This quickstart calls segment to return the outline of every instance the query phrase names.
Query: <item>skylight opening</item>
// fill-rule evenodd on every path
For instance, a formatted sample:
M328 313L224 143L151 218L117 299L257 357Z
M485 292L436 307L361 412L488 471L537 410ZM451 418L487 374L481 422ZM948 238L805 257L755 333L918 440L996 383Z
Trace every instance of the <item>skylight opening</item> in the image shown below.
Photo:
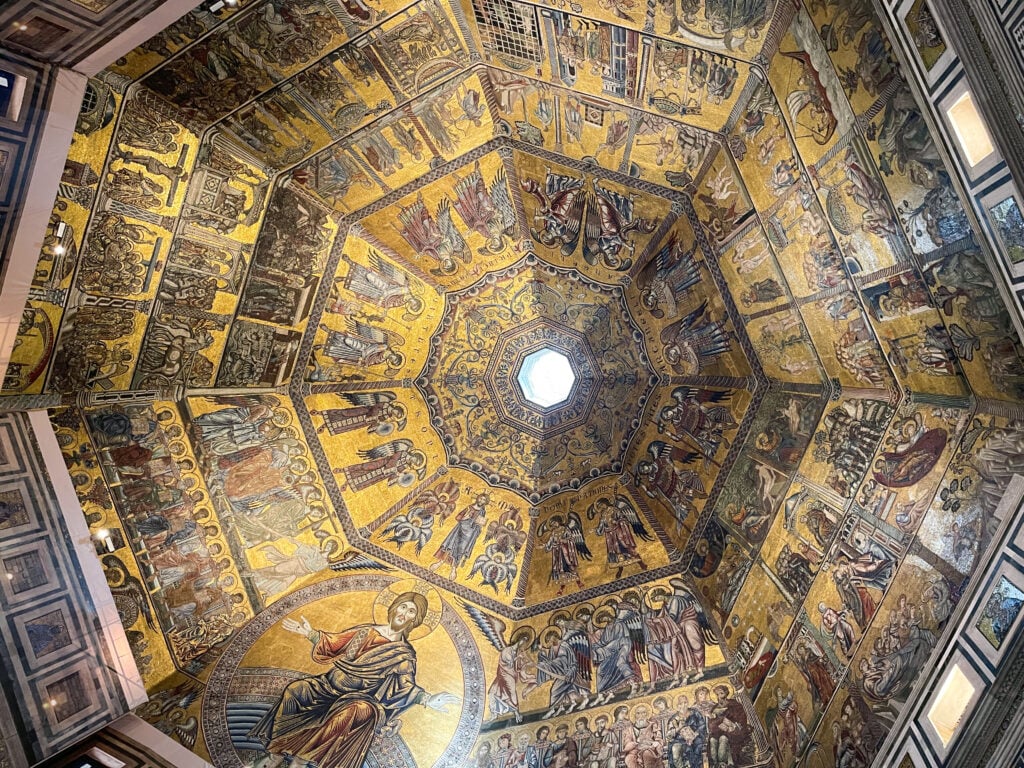
M563 354L550 348L544 348L525 356L517 378L525 398L536 405L547 408L559 404L567 400L575 382L575 375L567 357Z

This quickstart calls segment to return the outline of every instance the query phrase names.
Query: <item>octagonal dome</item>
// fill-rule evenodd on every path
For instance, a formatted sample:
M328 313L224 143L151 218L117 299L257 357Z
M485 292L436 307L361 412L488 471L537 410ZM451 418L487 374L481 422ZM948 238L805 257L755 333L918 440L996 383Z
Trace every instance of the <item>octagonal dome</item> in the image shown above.
M516 378L526 400L542 408L556 407L568 400L576 381L576 375L566 355L549 347L544 347L525 356L521 364Z

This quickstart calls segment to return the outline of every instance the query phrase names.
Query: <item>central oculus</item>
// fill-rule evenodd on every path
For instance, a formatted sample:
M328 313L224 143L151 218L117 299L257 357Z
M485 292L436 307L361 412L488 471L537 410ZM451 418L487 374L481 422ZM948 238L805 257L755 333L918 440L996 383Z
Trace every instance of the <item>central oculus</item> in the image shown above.
M533 504L566 488L577 488L600 476L622 473L627 447L635 434L645 405L658 380L645 353L642 334L631 318L620 288L591 281L572 269L558 268L530 255L513 266L488 274L469 288L448 294L445 312L430 342L430 353L415 384L424 397L432 422L444 441L449 467L472 471L492 485L514 490Z
M566 401L569 397L576 380L576 376L568 358L562 353L550 348L545 347L526 356L523 360L517 379L526 400L543 408L556 406Z

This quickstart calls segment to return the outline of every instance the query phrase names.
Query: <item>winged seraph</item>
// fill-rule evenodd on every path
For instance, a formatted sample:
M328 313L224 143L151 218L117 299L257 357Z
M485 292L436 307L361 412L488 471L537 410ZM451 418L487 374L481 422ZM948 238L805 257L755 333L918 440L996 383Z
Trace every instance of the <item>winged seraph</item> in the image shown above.
M562 255L570 255L576 251L582 226L587 194L583 179L553 173L548 169L543 190L534 179L526 179L520 182L524 191L536 198L540 205L533 218L534 227L530 228L533 238L543 245L549 247L560 246Z
M457 258L468 263L471 259L465 240L455 227L451 215L450 203L445 197L438 207L436 220L427 209L421 193L413 204L400 210L398 216L401 226L398 231L414 250L435 260L439 266L430 272L439 275L451 275L458 269Z
M678 304L688 290L701 282L700 262L696 255L696 247L686 248L685 244L673 235L660 249L641 271L638 278L643 306L656 318L675 317L679 312Z
M381 534L389 541L396 544L399 552L406 543L414 543L417 556L421 553L423 548L430 540L433 534L435 518L430 512L420 505L415 505L406 512L398 515L389 522Z
M660 334L666 360L678 373L685 375L695 375L717 357L729 351L731 347L731 336L723 321L714 320L710 317L706 300L695 309L677 321L667 326Z
M515 555L526 541L527 534L523 527L522 521L515 509L510 512L504 512L498 520L491 520L485 532L485 541L496 541L502 549L509 550Z
M499 168L489 187L485 183L477 161L472 172L467 177L459 179L454 188L456 196L453 206L467 226L485 238L487 246L479 251L483 255L500 253L506 249L506 237L514 242L517 223L516 216L508 188L507 180L504 168Z
M604 188L594 179L593 194L589 195L584 233L583 255L588 264L595 265L600 260L606 268L626 272L632 265L632 258L620 259L620 253L624 248L632 254L636 248L630 236L631 232L652 233L656 226L656 222L643 218L634 218L634 198Z
M482 585L489 586L498 594L500 585L504 583L504 590L506 594L510 593L518 572L518 567L513 559L515 553L496 542L492 542L485 547L485 551L476 558L467 578L472 579L476 574L480 575Z

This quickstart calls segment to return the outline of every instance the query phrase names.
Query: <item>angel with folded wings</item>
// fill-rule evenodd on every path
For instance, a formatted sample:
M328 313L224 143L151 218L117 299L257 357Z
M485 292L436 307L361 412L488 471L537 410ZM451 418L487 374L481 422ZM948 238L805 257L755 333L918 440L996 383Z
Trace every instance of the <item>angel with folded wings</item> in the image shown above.
M499 168L490 185L486 185L477 161L471 174L464 178L459 178L454 188L456 198L453 203L455 209L468 227L486 239L486 246L479 251L482 255L502 253L507 246L506 238L514 243L516 238L517 218L509 190L504 168Z
M398 230L401 235L416 252L429 257L438 262L438 267L429 271L437 276L454 274L458 268L457 258L468 264L473 259L463 236L457 230L452 219L450 202L443 198L437 209L436 218L427 210L421 193L413 204L400 210L398 216L401 226Z
M506 626L502 620L484 612L469 603L463 602L463 606L470 615L475 625L499 653L494 679L486 692L491 721L512 714L517 723L523 721L520 709L520 697L528 695L537 687L536 659L531 658L531 649L537 637L533 628L528 626L520 626L513 631L506 642L505 638Z
M586 544L582 522L578 514L571 510L564 516L555 513L541 525L538 534L544 550L551 554L551 569L549 581L559 585L557 595L562 595L568 583L573 582L581 589L585 586L580 577L579 570L579 559L592 560L592 554Z
M383 258L373 247L369 251L369 267L351 259L346 253L341 258L349 265L342 286L358 298L386 310L391 308L406 307L406 319L420 315L424 307L424 301L413 293L408 274Z
M398 333L350 318L346 318L346 331L337 331L321 325L327 332L327 337L322 347L323 353L337 362L359 368L385 365L385 376L390 376L400 370L405 361L404 355L397 349L405 344L405 339Z
M617 567L615 579L621 578L624 569L627 565L638 564L641 571L645 571L647 567L637 548L637 538L646 541L653 541L653 536L649 533L632 502L622 494L616 494L613 498L603 497L594 502L586 511L588 521L598 520L594 533L605 538L608 567Z
M379 392L342 392L337 394L347 405L346 407L315 410L310 411L311 415L320 415L325 421L318 429L318 434L327 430L332 436L363 429L367 432L385 436L404 429L407 422L406 407L396 402L396 393L388 391Z
M406 488L412 485L417 479L421 480L425 477L426 455L422 450L416 449L411 439L393 440L371 449L358 451L359 456L366 461L334 470L338 474L344 477L341 490L349 489L359 491L381 482Z
M701 454L672 446L662 441L652 441L647 448L651 459L643 459L637 462L635 476L637 487L643 490L651 498L661 498L670 505L680 527L693 508L693 499L698 498L706 498L705 488L699 474L688 468Z

